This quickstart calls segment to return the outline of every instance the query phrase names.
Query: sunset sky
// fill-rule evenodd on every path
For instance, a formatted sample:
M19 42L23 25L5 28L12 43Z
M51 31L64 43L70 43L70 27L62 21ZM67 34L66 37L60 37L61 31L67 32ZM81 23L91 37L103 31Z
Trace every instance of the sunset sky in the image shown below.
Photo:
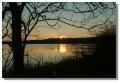
M52 27L48 26L45 21L41 21L43 22L38 22L34 29L33 30L28 37L28 39L39 39L54 38L58 38L62 36L69 37L67 38L86 37L94 37L94 35L90 35L92 34L88 32L88 30L82 28L78 28L73 26L68 25L59 21L56 26ZM85 22L81 23L77 23L83 21L84 17L86 20L91 14L90 12L86 13L82 14L84 13L74 13L70 11L65 11L61 10L55 13L43 13L42 15L47 17L45 18L58 18L56 17L60 16L61 20L66 22L70 24L74 24L78 26L82 26L83 27L88 28L94 25L103 23L105 20L106 15L107 17L111 15L113 11L114 13L110 18L110 21L112 21L116 22L117 15L116 12L117 13L115 9L104 9L106 10L102 11L102 14L98 15L100 16L86 23ZM25 7L24 10L22 14L22 20L25 21L29 15L29 12ZM83 11L88 10L88 6L86 5L83 4L85 3L79 3L82 5L79 7L78 8ZM66 7L64 8L70 9L74 9L72 3L67 3ZM94 15L96 16L101 12L99 12L100 10L99 9L95 11ZM57 22L55 21L46 21L50 24L54 24ZM76 22L72 22L64 19L64 18L69 19L74 21L78 21ZM114 6L110 4L112 3L106 3L110 6L108 7L112 7ZM43 8L43 7L41 7L37 9L39 10L37 11L41 11ZM30 7L29 5L28 7Z
M94 35L90 35L92 34L88 32L88 30L81 28L77 28L63 23L59 22L58 23L55 27L47 27L46 24L45 22L39 22L37 26L38 26L37 28L32 31L31 35L38 35L40 39L51 38L57 38L63 36L70 38L83 37L94 37ZM107 9L102 12L106 12L102 14L97 18L95 19L90 21L84 25L82 26L88 28L93 25L103 23L105 21L105 17L111 15L113 11L114 13L110 18L111 21L116 21L117 16L116 15L116 10ZM90 14L91 13L80 14L82 13L77 14L73 14L73 12L65 12L60 11L54 14L46 14L45 13L46 17L50 18L48 17L52 18L53 16L53 18L58 16L60 12L61 14L61 12L63 13L59 16L61 17L68 18L66 19L71 19L75 21L82 21L85 14L86 19L87 18L88 18ZM88 9L88 7L82 3L81 2L81 7L78 8L82 10L83 10L83 11ZM68 3L67 8L72 9L72 5L73 7L72 3ZM49 24L55 23L54 21L47 21L51 23ZM76 23L76 25L80 25L78 26L82 25L82 23L80 24L81 23ZM110 4L112 3L108 3L108 4L110 7L114 6ZM95 15L99 14L98 11L100 10L98 10ZM72 24L73 23L69 21L65 21L68 22ZM46 26L46 27L42 27L42 26ZM64 20L63 18L62 20Z
M85 37L92 37L94 36L90 34L87 30L73 27L72 26L64 25L65 24L61 25L61 26L62 27L58 28L60 26L56 26L56 29L54 29L47 27L40 27L36 29L34 29L32 33L31 34L31 35L35 35L39 36L40 39L53 38L58 38L62 36L65 36L66 38L70 38Z

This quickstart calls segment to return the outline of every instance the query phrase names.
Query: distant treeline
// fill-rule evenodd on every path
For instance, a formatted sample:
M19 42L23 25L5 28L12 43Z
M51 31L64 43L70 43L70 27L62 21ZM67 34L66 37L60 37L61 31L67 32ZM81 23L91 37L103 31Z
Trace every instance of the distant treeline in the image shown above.
M27 40L26 43L29 44L56 44L57 42L57 44L61 43L70 44L86 44L97 43L103 39L108 38L112 37L111 36L108 36L104 37L99 37L85 38L61 38L63 39L57 38L52 38L40 40ZM5 44L9 44L13 42L9 41L4 41L1 43Z
M50 44L63 43L95 43L95 38L65 38L61 39L57 38L50 38L50 39L36 40L27 40L26 43L29 44ZM4 41L1 43L5 44L9 44L12 42L10 41Z

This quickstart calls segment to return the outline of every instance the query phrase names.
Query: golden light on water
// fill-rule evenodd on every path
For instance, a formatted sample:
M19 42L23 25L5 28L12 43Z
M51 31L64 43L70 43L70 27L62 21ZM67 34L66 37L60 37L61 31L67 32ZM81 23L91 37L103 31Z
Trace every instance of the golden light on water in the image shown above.
M65 44L60 44L59 46L59 50L61 53L65 53L66 52L66 48Z

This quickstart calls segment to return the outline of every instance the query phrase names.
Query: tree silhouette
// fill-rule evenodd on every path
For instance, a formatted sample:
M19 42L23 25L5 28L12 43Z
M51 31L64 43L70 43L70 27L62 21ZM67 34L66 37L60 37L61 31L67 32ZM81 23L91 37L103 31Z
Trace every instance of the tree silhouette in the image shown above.
M14 2L10 2L8 3L3 3L2 18L6 25L4 27L3 25L3 30L6 30L2 37L10 36L8 33L8 28L10 24L12 32L11 40L12 38L12 43L11 45L13 53L14 65L14 72L16 77L19 77L23 75L24 71L24 55L26 42L27 38L29 35L33 30L34 29L43 26L38 23L42 23L41 22L46 26L50 28L54 28L57 24L62 23L72 26L76 27L77 28L81 28L85 29L89 31L98 25L102 25L103 24L99 24L88 27L85 27L86 24L92 20L93 20L97 19L100 15L108 11L105 10L109 9L113 10L116 8L116 4L115 3L104 3L100 2L98 3L94 2L78 3L66 3L54 2L38 3L26 2L28 3L23 2L19 3ZM80 15L80 14L83 16L82 19L76 20L73 19L74 15L77 15L75 14ZM64 14L66 12L71 12L72 14L70 18L68 17L63 16L63 12ZM84 10L82 7L83 4L86 8ZM9 16L7 16L9 12L10 13ZM113 5L111 6L109 6L109 4ZM53 21L52 23L49 21ZM106 23L109 19L105 22ZM6 18L7 20L7 21L5 20ZM87 12L87 16L86 14Z
M22 43L21 32L21 15L25 5L25 3L20 4L22 5L17 5L17 3L9 3L12 16L12 27L11 25L12 29L12 47L13 51L14 65L15 75L20 76L23 74L24 63L23 59L24 61L24 55L22 47Z

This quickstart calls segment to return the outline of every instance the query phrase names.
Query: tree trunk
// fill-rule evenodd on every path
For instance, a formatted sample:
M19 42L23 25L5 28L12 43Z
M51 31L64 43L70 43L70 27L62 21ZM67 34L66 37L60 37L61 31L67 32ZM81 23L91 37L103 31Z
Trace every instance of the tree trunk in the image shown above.
M10 3L11 12L12 16L12 48L13 52L14 66L14 74L15 76L13 77L22 77L23 76L24 64L24 53L22 48L22 44L21 31L21 16L22 12L19 6L15 3Z

